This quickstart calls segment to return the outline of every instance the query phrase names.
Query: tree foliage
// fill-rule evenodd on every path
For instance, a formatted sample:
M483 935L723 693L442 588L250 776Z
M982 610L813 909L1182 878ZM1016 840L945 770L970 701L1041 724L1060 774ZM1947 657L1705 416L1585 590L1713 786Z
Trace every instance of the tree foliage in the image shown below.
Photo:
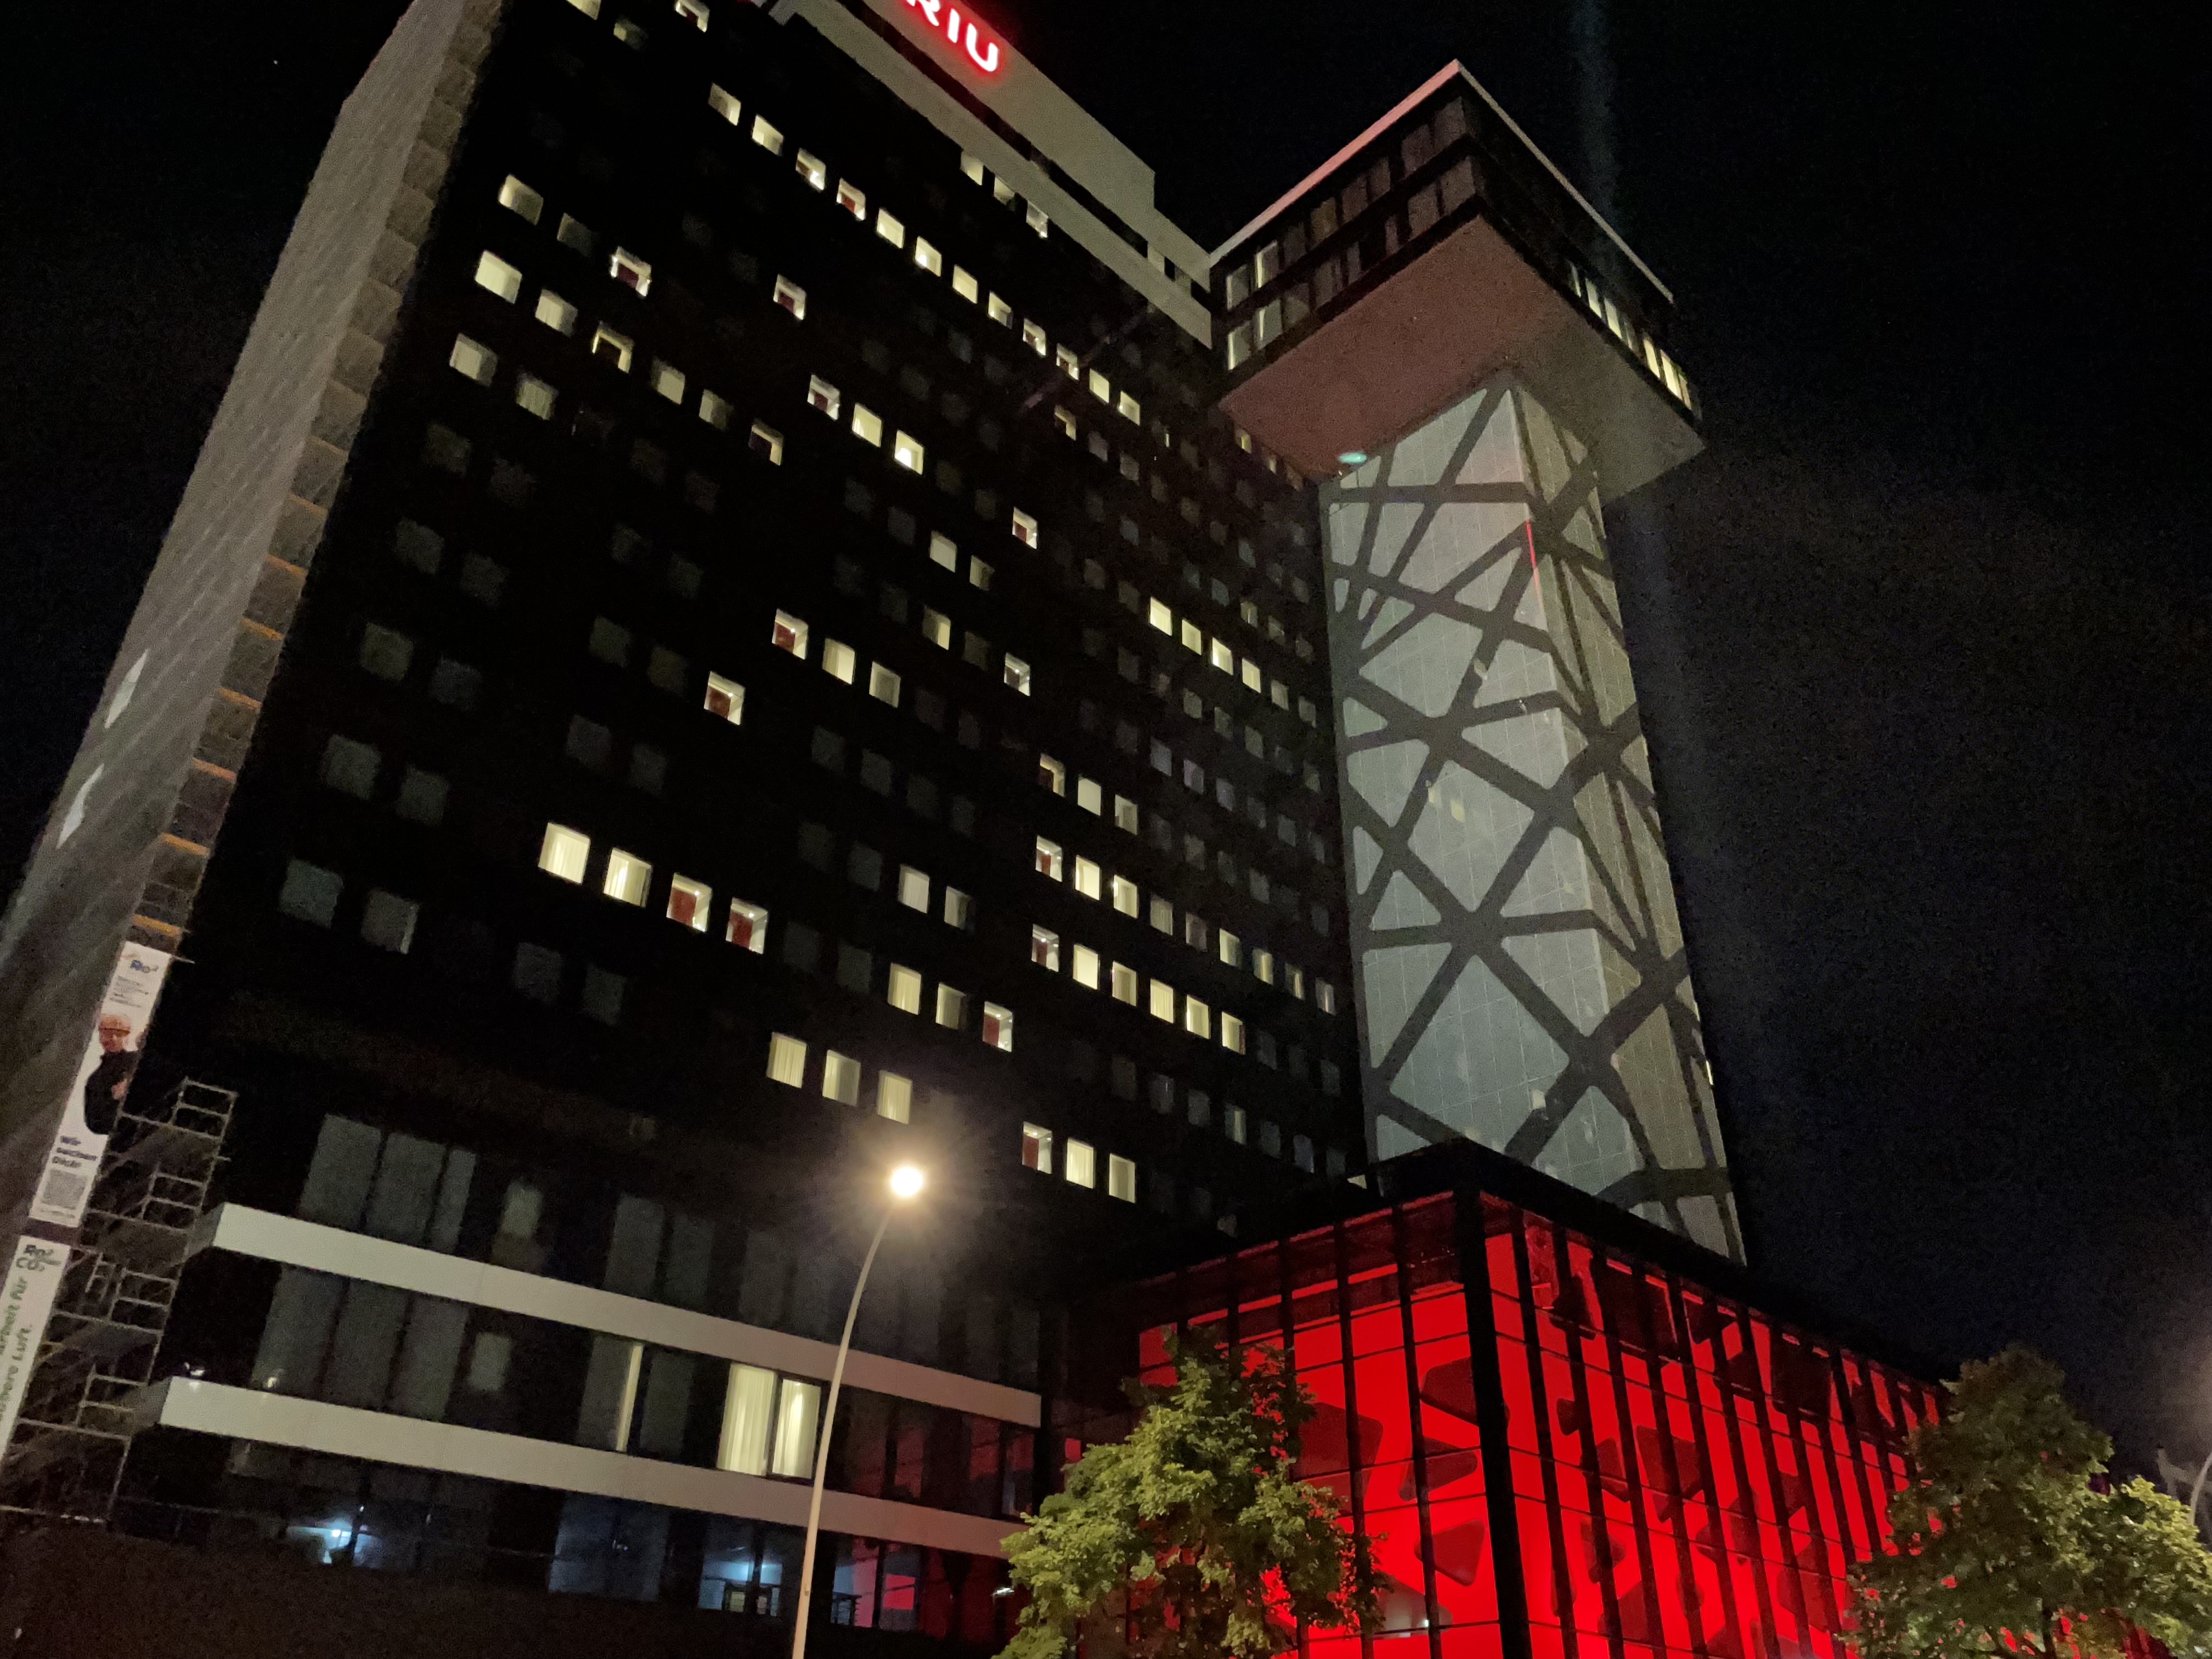
M1068 1473L1065 1491L1048 1498L1007 1546L1013 1581L1031 1597L1002 1659L1058 1659L1080 1633L1094 1637L1094 1648L1159 1659L1260 1659L1290 1644L1290 1617L1324 1628L1371 1628L1376 1614L1376 1574L1368 1540L1344 1528L1334 1493L1298 1481L1291 1471L1313 1405L1279 1349L1170 1337L1176 1381L1165 1389L1125 1385L1139 1419L1126 1441L1091 1446Z
M2212 1564L2184 1506L2139 1478L2116 1484L2105 1476L2112 1441L2077 1416L2062 1396L2059 1370L2017 1346L1962 1369L1945 1416L1915 1431L1910 1443L1915 1480L1893 1496L1888 1510L1896 1553L1879 1554L1856 1571L1859 1628L1853 1640L1862 1659L1961 1659L1991 1655L2118 1659L2131 1626L2183 1656L2212 1653Z

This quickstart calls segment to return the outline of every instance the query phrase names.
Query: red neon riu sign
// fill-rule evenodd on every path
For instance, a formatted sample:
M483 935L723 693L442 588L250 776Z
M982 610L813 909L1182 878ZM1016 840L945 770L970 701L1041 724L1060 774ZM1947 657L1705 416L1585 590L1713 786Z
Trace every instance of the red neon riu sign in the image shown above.
M907 5L919 11L932 27L941 31L950 44L963 48L969 61L984 74L996 74L1000 62L1000 43L981 33L977 22L971 17L964 19L959 9L944 0L906 0Z

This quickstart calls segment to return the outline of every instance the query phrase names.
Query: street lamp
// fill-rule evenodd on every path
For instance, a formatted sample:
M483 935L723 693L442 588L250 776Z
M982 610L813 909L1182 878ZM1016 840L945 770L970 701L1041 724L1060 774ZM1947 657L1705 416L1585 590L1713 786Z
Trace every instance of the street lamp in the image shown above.
M820 1518L832 1432L843 1374L860 1304L872 1264L898 1205L917 1197L926 1184L925 1171L913 1164L902 1164L891 1171L886 1184L890 1199L864 1258L849 1306L833 1370L827 1404L821 1423L801 1563L791 1659L805 1659L810 1603Z

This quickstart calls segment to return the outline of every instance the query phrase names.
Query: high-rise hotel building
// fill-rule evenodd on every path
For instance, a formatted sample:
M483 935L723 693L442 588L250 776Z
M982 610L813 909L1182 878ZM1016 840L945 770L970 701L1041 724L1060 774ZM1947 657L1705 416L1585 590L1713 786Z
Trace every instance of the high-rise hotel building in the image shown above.
M826 1378L887 1167L917 1161L932 1183L876 1267L831 1437L818 1616L833 1644L902 1631L982 1649L1008 1626L1001 1540L1144 1356L1106 1287L1326 1223L1340 1243L1275 1287L1384 1306L1358 1251L1446 1228L1453 1265L1400 1263L1399 1303L1510 1269L1530 1318L1611 1320L1605 1264L1667 1260L1676 1346L1721 1385L1805 1402L1829 1366L1838 1431L1887 1480L1905 1393L1837 1352L1776 1371L1782 1336L1712 1297L1750 1296L1609 566L1602 507L1698 447L1664 287L1455 64L1211 254L1157 211L1151 171L977 17L939 0L416 0L343 112L70 775L0 934L0 1218L20 1236L0 1333L1 1506L107 1520L113 1533L536 1591L442 1607L493 1651L554 1640L699 1652L785 1642ZM1421 1537L1391 1614L1397 1634L1442 1629L1460 1565ZM1504 1496L1490 1502L1492 1630L1535 1620ZM1491 1260L1480 1239L1547 1213L1583 1231ZM1188 1321L1243 1316L1174 1279L1138 1298ZM615 1601L660 1603L655 1626L606 1622ZM1480 1343L1462 1395L1503 1387Z

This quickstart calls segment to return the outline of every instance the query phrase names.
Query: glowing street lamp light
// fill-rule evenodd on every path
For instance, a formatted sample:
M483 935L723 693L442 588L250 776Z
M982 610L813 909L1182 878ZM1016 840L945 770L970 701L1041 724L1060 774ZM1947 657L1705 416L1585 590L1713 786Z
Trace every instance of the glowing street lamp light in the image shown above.
M885 1185L890 1199L866 1251L854 1291L833 1370L827 1404L821 1421L801 1565L791 1659L804 1659L819 1524L831 1436L844 1372L860 1307L874 1260L897 1207L918 1196L927 1182L924 1170L914 1164L903 1164L892 1170Z

